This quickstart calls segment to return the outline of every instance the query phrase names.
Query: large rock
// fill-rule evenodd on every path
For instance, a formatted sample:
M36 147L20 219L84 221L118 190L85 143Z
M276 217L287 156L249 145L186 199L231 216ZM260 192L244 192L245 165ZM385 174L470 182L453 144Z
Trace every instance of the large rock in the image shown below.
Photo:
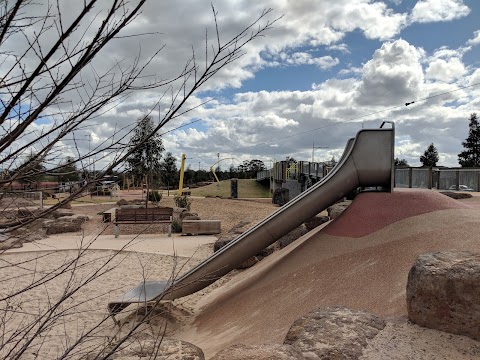
M409 320L421 326L470 337L480 341L480 254L475 254L468 252L443 252L425 254L418 257L408 275L407 292L407 304Z
M227 236L221 236L214 244L214 252L218 251L236 238L235 236L231 236L225 235ZM263 258L268 256L272 253L273 253L274 249L270 247L267 247L259 252L256 256L259 260L263 259Z
M281 249L287 246L295 241L299 238L309 232L305 226L301 225L300 226L294 229L282 237L277 241L278 247Z
M197 213L186 211L179 213L180 221L183 223L184 220L201 220L201 219L198 215L198 213Z
M129 203L128 201L124 199L119 199L121 200L117 201L117 205L120 206L128 205Z
M329 218L333 220L339 216L350 205L352 201L348 200L340 202L339 202L327 208L327 210Z
M74 232L81 231L83 223L89 220L88 216L78 215L77 216L63 217L56 220L50 220L44 222L43 227L46 230L46 234L49 235L61 233Z
M211 360L243 360L247 359L252 360L286 360L305 359L302 354L297 348L287 345L269 344L267 345L257 345L253 346L239 345L233 345L217 353Z
M229 230L228 233L233 234L241 234L250 228L251 221L241 221L238 223Z
M66 217L73 216L74 214L72 210L64 209L57 209L51 213L51 217L55 219L61 218L62 217Z
M237 269L245 269L250 267L254 265L269 255L274 252L273 247L267 247L254 256L248 259L238 266ZM214 244L214 252L216 252L225 246L236 238L236 236L230 235L225 236L221 236Z
M119 350L113 355L112 359L117 358L125 358L167 360L177 359L194 360L204 360L205 358L202 350L198 347L185 341L166 338L158 337L143 339L135 339ZM91 358L87 360L100 358L104 358L101 356L97 358L97 354L91 354Z
M58 208L60 209L72 209L72 206L70 202L66 202L68 203L65 203Z
M296 320L290 328L285 339L284 344L293 345L299 348L305 358L310 359L358 359L367 345L367 340L372 339L385 327L385 322L379 318L363 311L351 310L345 307L335 306L316 310Z
M289 190L285 188L279 188L274 190L272 198L272 203L282 206L287 203L290 199L289 194Z
M311 218L304 223L305 227L308 231L310 231L323 224L329 221L331 219L327 216L324 216L318 215Z

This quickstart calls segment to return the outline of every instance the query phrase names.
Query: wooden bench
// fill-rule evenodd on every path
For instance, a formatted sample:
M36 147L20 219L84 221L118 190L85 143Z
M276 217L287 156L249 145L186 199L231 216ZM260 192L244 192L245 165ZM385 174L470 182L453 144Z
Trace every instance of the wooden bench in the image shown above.
M115 238L118 238L119 234L119 224L146 224L167 223L169 224L168 231L169 237L171 236L171 232L173 215L173 208L166 207L162 208L148 208L126 209L116 209L115 213L114 226L114 230Z

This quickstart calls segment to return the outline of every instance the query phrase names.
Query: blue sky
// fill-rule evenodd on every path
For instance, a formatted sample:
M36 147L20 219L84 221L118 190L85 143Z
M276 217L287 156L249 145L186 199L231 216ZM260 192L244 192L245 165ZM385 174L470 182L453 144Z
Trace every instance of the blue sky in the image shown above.
M378 127L383 120L395 120L397 132L396 156L406 159L412 165L420 165L419 158L431 142L439 149L441 165L457 166L457 156L468 133L468 118L472 112L480 112L480 86L471 86L480 82L480 2L475 0L374 0L272 1L237 0L212 3L217 11L221 42L229 39L258 17L264 8L274 8L266 19L273 20L283 15L269 32L246 47L244 56L226 67L194 94L185 107L198 107L168 124L162 131L182 127L163 136L165 148L179 159L184 152L197 169L199 161L205 170L216 161L218 152L222 157L235 158L234 165L255 158L268 163L273 158L279 160L289 156L302 160L311 160L312 143L328 148L316 151L316 161L323 161L340 156L347 140L363 127ZM167 79L176 76L190 57L194 48L199 64L204 62L205 30L208 30L210 46L215 46L212 10L208 4L194 0L179 0L172 4L148 1L141 15L130 25L124 34L152 34L139 37L128 37L112 42L92 64L98 73L110 69L114 61L121 59L124 64L132 63L141 48L140 63L161 46L166 45L146 70L147 74ZM111 138L115 129L134 124L135 120L151 109L154 118L161 117L168 105L168 97L162 97L166 88L137 92L110 111L97 118L78 136L92 135L92 146ZM413 106L401 107L404 102L417 101ZM197 106L207 99L212 101L207 105ZM198 119L202 120L192 125L180 127ZM49 124L37 124L40 131ZM417 100L435 96L427 102ZM160 110L154 107L160 98ZM71 102L77 101L72 93Z

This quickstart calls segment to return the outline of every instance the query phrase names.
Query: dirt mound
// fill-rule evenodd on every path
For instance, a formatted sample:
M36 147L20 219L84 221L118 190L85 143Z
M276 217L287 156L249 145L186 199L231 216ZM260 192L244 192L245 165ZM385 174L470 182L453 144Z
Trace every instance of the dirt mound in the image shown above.
M345 213L325 228L325 232L331 235L337 236L354 237L356 238L365 236L381 229L397 221L411 217L439 210L452 209L464 209L470 207L465 204L433 191L417 190L396 190L391 193L362 193L357 196L358 200L353 202L345 211Z
M435 251L457 250L480 251L480 244L475 230L480 224L480 211L469 208L448 197L429 191L404 191L397 193L364 194L357 197L351 207L331 224L342 220L342 226L330 227L329 232L316 229L294 243L268 257L254 267L238 275L228 283L212 292L199 303L200 311L194 323L196 330L194 337L185 336L185 340L190 341L201 347L207 356L233 344L257 345L264 343L281 343L294 320L319 307L342 305L354 309L367 311L380 317L406 316L405 290L408 272L419 254ZM368 235L361 238L351 237L358 234L356 227L366 227ZM331 236L332 232L338 234L342 229L348 236Z

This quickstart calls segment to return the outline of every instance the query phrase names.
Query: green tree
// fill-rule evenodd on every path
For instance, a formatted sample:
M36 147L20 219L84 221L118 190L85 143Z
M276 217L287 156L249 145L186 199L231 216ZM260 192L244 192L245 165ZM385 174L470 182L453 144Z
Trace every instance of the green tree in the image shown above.
M458 154L458 160L459 164L463 167L480 167L480 130L478 118L476 113L472 113L470 117L469 129L469 133L467 139L462 144L465 150Z
M423 166L436 166L437 162L439 161L439 157L438 152L436 148L433 143L431 143L420 158L420 162L421 162Z
M126 164L127 171L134 176L137 182L141 182L146 175L151 183L159 180L162 167L161 159L164 148L161 137L156 133L154 133L155 125L151 117L147 115L137 120L137 125L134 129L134 133L129 142L129 148L136 148L127 159Z
M54 173L57 181L62 182L77 181L80 179L80 175L78 171L76 166L75 159L71 157L66 157L66 159L60 162L57 168Z
M246 178L255 178L258 171L266 170L266 167L263 161L256 159L255 159L248 161L249 160L244 160L242 164L238 166L238 171L242 173L246 173Z
M394 159L394 166L398 167L405 166L409 166L409 165L406 159L399 159L398 157Z
M19 183L33 183L42 180L45 176L46 167L43 164L42 157L32 153L32 154L28 155L24 162L13 171L23 175L18 178Z
M176 159L171 152L167 152L164 157L164 159L161 164L162 169L161 174L161 179L164 185L173 186L177 185L178 181L178 170L176 164Z

